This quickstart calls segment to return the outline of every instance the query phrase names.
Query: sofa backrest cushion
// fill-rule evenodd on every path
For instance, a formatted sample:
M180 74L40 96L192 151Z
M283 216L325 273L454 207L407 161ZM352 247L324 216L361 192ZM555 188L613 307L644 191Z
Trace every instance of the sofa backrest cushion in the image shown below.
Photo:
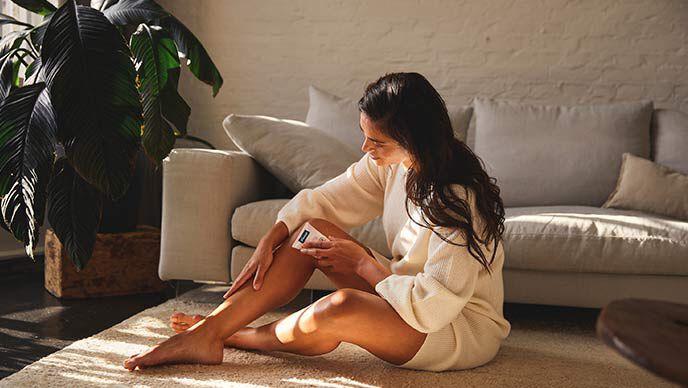
M688 114L676 110L666 109L657 109L654 113L652 123L652 160L661 165L666 166L682 173L688 175Z
M650 125L654 104L650 101L609 103L605 104L570 106L535 105L478 97L473 101L476 115L475 152L485 162L487 174L496 178L505 206L585 205L592 206L601 206L613 190L618 178L624 151L641 157L650 158Z
M264 116L231 114L224 119L223 124L226 133L239 148L251 156L293 192L296 193L305 188L314 188L339 175L360 158L339 141L323 131L308 126L303 122Z
M305 121L310 126L324 130L331 135L347 145L361 156L365 153L360 149L363 142L363 136L359 128L359 114L357 100L340 97L311 85L309 89L309 107ZM457 138L466 142L468 128L473 112L472 106L447 105L448 114Z

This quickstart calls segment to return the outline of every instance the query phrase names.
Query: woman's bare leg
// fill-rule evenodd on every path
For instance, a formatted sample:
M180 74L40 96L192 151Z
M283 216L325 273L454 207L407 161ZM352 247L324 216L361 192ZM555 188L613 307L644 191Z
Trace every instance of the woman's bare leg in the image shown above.
M315 269L315 258L290 247L299 233L292 233L287 242L275 251L273 261L265 276L262 286L259 290L254 290L251 282L247 281L235 292L206 317L185 331L177 334L160 344L140 354L131 357L123 362L126 369L132 370L139 366L148 366L169 363L197 363L216 364L222 361L223 340L246 326L265 313L288 303L299 293ZM331 225L326 221L312 220L317 225ZM329 233L325 229L322 233Z
M310 356L326 354L337 348L341 342L348 342L360 346L381 359L399 365L408 361L415 355L425 340L426 334L418 332L406 324L389 304L378 296L353 288L342 288L306 307L283 318L256 328L247 327L241 329L224 341L226 345L236 348L253 350L278 351Z

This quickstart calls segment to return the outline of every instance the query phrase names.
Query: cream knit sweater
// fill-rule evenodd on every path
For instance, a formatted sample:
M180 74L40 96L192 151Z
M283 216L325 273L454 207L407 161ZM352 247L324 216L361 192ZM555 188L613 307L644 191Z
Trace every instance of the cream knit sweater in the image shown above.
M384 231L393 257L390 266L392 274L375 285L376 292L390 304L407 324L422 333L441 333L448 337L453 333L453 338L435 338L431 343L446 348L433 350L447 355L444 369L455 369L480 365L495 356L500 343L510 333L510 324L503 316L503 290L502 269L504 261L504 251L501 241L497 246L497 253L491 266L492 276L470 255L466 246L456 246L445 242L430 230L419 226L410 220L405 210L406 193L405 186L406 167L402 163L380 167L366 154L357 162L352 164L345 172L316 188L302 190L280 210L276 219L285 223L291 234L305 221L311 218L323 218L347 231L382 215ZM479 234L482 227L471 191L460 185L452 185L456 194L470 203L474 220L473 229ZM434 227L438 232L455 243L466 244L459 228ZM461 345L463 341L477 343L483 340L479 354L466 354L470 347ZM423 224L419 208L409 203L409 210L416 221ZM488 262L492 256L493 242L489 247L481 246ZM453 330L441 330L450 324Z

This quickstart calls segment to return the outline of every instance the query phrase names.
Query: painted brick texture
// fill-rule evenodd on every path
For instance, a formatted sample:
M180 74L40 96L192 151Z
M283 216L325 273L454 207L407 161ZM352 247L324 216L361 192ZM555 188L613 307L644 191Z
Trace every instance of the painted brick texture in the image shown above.
M160 0L161 4L180 18L204 43L223 75L226 82L215 100L211 96L211 89L192 78L188 71L182 72L181 93L193 108L189 133L207 139L219 148L234 149L221 127L222 119L230 113L268 115L304 121L308 106L308 85L313 84L342 96L359 98L366 84L387 72L416 71L425 75L449 104L467 104L477 95L528 102L554 104L573 104L650 99L659 107L670 107L688 112L688 2L681 0L409 0L386 1L352 0Z

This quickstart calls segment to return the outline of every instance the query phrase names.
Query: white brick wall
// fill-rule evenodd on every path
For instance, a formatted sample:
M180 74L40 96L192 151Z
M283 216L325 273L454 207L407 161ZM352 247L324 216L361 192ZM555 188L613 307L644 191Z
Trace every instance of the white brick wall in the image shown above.
M541 103L579 104L649 98L659 107L672 107L688 112L688 0L406 0L384 1L362 0L160 0L161 4L180 18L204 43L223 75L226 82L215 100L211 96L211 90L184 72L180 90L192 107L190 133L207 139L219 148L233 149L221 126L221 120L230 113L261 114L304 120L308 105L307 87L312 83L342 96L359 98L366 84L387 72L416 71L424 74L449 103L467 103L476 95Z

